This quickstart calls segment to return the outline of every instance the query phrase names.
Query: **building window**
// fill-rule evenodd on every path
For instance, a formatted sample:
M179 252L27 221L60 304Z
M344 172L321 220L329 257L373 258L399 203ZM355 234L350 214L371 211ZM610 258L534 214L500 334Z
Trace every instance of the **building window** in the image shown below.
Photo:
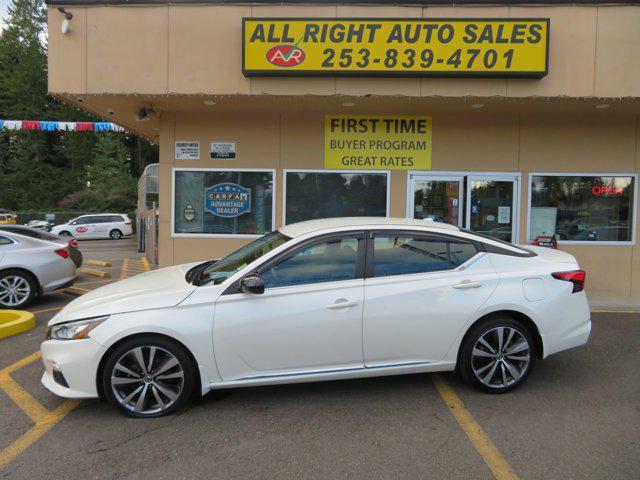
M273 216L274 210L274 172L269 170L174 169L174 235L183 236L262 235L273 230L274 220Z
M386 217L388 210L388 172L378 172L374 173L317 171L285 171L286 192L285 197L285 223L289 224L307 220L323 218L358 216L369 216Z
M558 241L581 242L632 242L634 226L634 206L636 175L611 175L531 174L530 201L529 241L540 235L555 236Z

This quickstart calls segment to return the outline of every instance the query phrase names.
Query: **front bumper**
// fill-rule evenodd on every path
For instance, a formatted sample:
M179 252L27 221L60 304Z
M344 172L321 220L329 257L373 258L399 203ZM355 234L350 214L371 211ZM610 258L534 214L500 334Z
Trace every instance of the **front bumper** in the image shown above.
M54 394L68 398L94 398L98 397L96 382L96 374L101 355L102 345L90 338L79 340L47 340L41 344L41 354L45 369L42 379L43 385ZM58 382L54 377L54 371L60 372L56 375ZM69 387L63 386L65 381ZM64 382L60 382L63 377Z

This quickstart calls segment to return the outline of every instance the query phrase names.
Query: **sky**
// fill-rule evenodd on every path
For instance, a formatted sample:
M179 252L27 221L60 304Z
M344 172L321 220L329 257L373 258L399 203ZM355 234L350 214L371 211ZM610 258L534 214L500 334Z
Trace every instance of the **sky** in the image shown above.
M2 31L4 22L3 21L4 17L6 17L7 11L7 7L9 3L12 0L0 0L0 31Z

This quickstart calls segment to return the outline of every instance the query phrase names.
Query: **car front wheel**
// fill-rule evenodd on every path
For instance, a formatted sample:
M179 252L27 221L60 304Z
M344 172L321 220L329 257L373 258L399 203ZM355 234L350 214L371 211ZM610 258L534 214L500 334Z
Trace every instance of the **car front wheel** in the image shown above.
M480 390L490 393L503 393L512 390L522 383L533 368L535 357L533 338L527 327L520 321L507 317L490 319L477 325L466 338L462 346L458 369L466 381Z
M191 397L196 381L196 371L190 356L181 345L163 337L146 336L133 338L120 345L109 355L102 372L102 388L107 399L122 412L130 416L148 418L169 414L183 407Z

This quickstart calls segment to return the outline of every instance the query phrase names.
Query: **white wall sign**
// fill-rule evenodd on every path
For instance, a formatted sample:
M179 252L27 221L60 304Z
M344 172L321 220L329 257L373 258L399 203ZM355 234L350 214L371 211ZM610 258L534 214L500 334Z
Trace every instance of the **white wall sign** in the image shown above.
M175 159L180 160L198 160L200 157L200 147L199 142L195 141L175 141Z
M236 142L211 142L210 147L211 159L236 159Z
M509 224L511 221L511 207L507 206L499 206L498 209L498 223L501 224Z

